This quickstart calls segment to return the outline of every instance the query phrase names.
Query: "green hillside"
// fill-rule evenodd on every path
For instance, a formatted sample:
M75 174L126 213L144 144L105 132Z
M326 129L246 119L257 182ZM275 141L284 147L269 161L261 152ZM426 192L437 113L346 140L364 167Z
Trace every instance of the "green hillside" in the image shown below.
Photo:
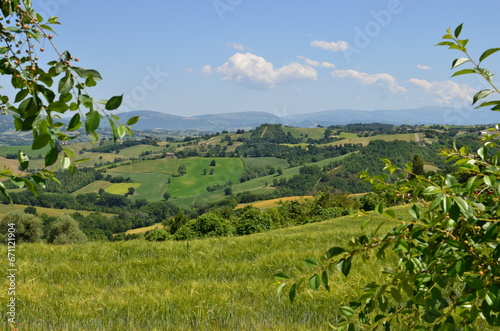
M227 330L325 330L338 319L337 308L346 303L360 285L378 279L381 267L378 261L355 262L348 281L339 273L331 278L332 292L300 293L296 303L290 304L286 297L277 297L272 275L279 271L290 272L304 257L320 257L324 250L334 245L345 245L348 239L362 232L360 228L363 218L352 216L303 226L284 229L251 236L197 240L190 242L173 242L153 243L140 240L111 243L93 243L71 246L51 246L44 244L27 244L19 246L16 253L18 261L17 296L18 320L26 330ZM1 300L7 300L7 291L0 293ZM368 232L374 229L374 223L363 231ZM398 208L398 213L405 213L404 209ZM3 318L3 329L7 327Z

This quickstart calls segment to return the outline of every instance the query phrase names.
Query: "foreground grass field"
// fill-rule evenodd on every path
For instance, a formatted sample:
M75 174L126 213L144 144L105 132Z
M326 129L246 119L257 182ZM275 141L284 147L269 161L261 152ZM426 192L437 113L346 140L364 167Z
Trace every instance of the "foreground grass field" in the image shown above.
M336 324L338 307L347 303L359 286L378 279L381 266L378 261L354 262L352 275L347 279L337 272L331 279L332 292L301 292L294 304L290 304L286 296L277 297L273 274L281 270L291 274L300 264L300 260L309 256L320 257L327 248L337 245L346 246L350 237L361 234L362 217L350 216L319 223L267 232L250 236L230 238L217 238L187 242L173 242L153 243L140 240L127 242L105 243L93 243L71 246L52 246L44 244L27 244L16 247L17 276L16 283L17 321L23 325L9 326L5 317L2 321L4 331L15 327L19 330L211 330L328 330L328 323ZM7 302L7 291L0 291L0 301ZM365 232L373 230L376 225L366 227ZM8 280L4 278L4 288L8 287Z

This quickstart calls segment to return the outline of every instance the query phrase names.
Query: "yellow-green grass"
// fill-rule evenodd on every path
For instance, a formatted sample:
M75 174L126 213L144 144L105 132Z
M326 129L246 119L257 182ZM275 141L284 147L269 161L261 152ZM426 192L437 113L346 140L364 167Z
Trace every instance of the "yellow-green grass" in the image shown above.
M45 214L50 217L57 217L66 214L71 214L77 212L82 214L86 216L93 212L89 211L86 211L70 209L54 209L35 206L38 215ZM0 204L0 218L2 218L8 213L15 210L19 210L23 211L28 205L6 204ZM102 213L101 214L109 217L113 216L112 214Z
M34 157L43 156L50 150L50 146L46 146L41 149L37 150L32 150L30 145L26 146L0 146L0 156L4 157L8 154L16 154L20 151L21 151L30 157Z
M242 183L238 183L231 186L232 193L235 194L247 191L258 194L270 193L275 189L269 185L272 185L274 179L289 178L300 173L300 167L294 167L292 168L284 169L282 175L278 176L277 174L261 177ZM190 205L195 202L208 203L214 202L224 198L224 189L211 192L206 192L201 194L178 198L172 201L177 204L182 205ZM319 166L323 166L328 164L331 162L340 160L351 153L345 155L320 161L312 164L315 164Z
M338 308L348 303L364 284L383 280L380 271L384 265L396 263L394 257L389 256L387 261L370 260L366 262L355 260L349 279L334 271L330 279L331 292L299 292L293 305L286 296L277 297L273 276L278 270L290 274L297 267L302 268L300 261L307 257L320 257L331 246L347 246L350 238L373 230L377 224L373 223L361 231L362 217L350 216L319 223L273 231L244 237L203 239L188 242L172 242L154 243L141 240L110 243L93 243L71 246L52 246L45 244L24 244L16 247L16 321L23 325L9 326L5 317L1 323L6 331L16 327L20 330L108 330L288 330L329 330L329 323L336 325L339 318ZM0 291L0 300L7 303L8 291ZM387 224L382 229L392 228L394 224ZM8 287L8 281L5 277L4 288Z
M138 234L153 230L153 229L164 228L164 227L161 223L157 223L150 226L133 229L126 231L126 234Z
M305 128L287 127L283 127L284 132L286 133L290 132L291 133L293 137L297 138L304 137L307 135L307 138L315 139L319 139L324 138L324 133L326 129L322 128Z
M236 208L237 209L243 208L244 207L250 205L256 208L262 209L266 209L278 206L281 202L292 201L303 201L303 200L312 198L312 196L294 196L292 197L286 197L280 198L261 201L250 203L239 204Z
M128 158L135 157L139 157L141 153L149 151L153 153L159 153L165 149L166 148L161 146L141 145L138 145L130 147L120 150L119 156Z
M187 173L179 177L172 177L171 183L168 187L168 192L173 197L178 197L189 196L206 192L207 186L222 185L230 180L233 183L238 183L240 175L244 172L244 168L242 160L237 158L209 158L205 159L199 158L182 159L182 164L186 165ZM216 166L209 166L212 160L216 160ZM215 172L210 176L211 170ZM202 174L206 171L205 175Z
M396 134L392 135L379 135L367 137L359 137L355 134L349 134L343 133L339 136L346 138L341 140L326 144L327 145L333 145L356 144L363 144L364 146L368 145L370 141L375 140L393 141L395 140L412 141L416 141L416 135L418 135L420 141L423 137L423 135L419 133Z
M82 194L93 193L97 193L101 188L105 190L113 184L109 182L102 180L97 180L73 192L72 195L77 196L75 195Z
M255 157L251 158L244 158L242 159L245 166L249 167L253 167L257 166L261 167L266 166L271 166L275 168L280 168L284 169L289 167L289 165L287 161L283 159L272 157Z
M113 162L116 158L121 156L119 154L109 153L104 153L84 152L81 154L77 152L71 147L68 148L75 152L74 157L75 160L88 159L88 160L84 162L78 163L78 167L84 168L87 167L93 167L97 166L101 163L109 162ZM33 160L30 164L30 168L39 169L43 168L45 166L44 159ZM52 167L59 166L59 163L57 163Z
M109 173L154 173L173 174L177 173L179 167L181 163L181 159L176 159L164 158L166 159L149 160L133 163L129 165L121 166L114 168L108 170Z
M129 196L129 199L135 200L138 199L142 199L158 201L163 199L163 195L167 188L167 183L171 176L166 174L158 173L117 173L118 175L131 178L134 184L139 184L139 185L133 195ZM130 182L129 184L126 188L130 187Z
M123 195L127 193L128 193L128 188L132 187L136 189L142 185L141 183L114 183L105 189L106 192L114 194Z

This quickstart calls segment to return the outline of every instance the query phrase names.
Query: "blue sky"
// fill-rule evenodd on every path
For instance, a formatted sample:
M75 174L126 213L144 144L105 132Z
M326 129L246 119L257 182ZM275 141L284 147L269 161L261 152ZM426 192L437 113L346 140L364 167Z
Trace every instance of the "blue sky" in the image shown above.
M309 2L294 0L177 0L157 1L107 0L39 0L34 7L47 16L58 16L62 25L57 27L58 35L53 39L61 50L68 50L80 60L78 65L99 70L105 79L92 89L95 97L104 98L123 93L126 97L120 111L146 109L184 116L193 116L202 114L249 111L265 111L279 116L335 109L397 109L427 106L443 106L462 107L469 102L475 90L485 88L477 78L463 76L450 79L451 61L462 54L435 45L448 27L464 23L463 37L470 38L469 49L476 58L487 48L500 47L498 36L500 4L497 0L464 1L458 0L314 0ZM498 54L485 61L485 67L499 73Z

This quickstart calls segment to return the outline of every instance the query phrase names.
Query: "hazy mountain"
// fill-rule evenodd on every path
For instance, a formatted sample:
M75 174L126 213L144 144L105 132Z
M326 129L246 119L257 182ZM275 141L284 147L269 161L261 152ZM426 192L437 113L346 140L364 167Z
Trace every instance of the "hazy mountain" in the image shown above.
M302 114L295 114L281 117L265 112L239 112L202 115L190 117L186 117L159 112L144 110L135 111L118 114L121 118L121 122L125 123L130 118L134 116L140 116L140 120L133 127L138 130L167 129L177 129L184 130L189 129L201 131L220 131L224 130L233 131L239 129L252 129L264 123L279 124L301 127L314 127L318 125L327 126L335 124L364 123L371 123L375 122L399 125L404 124L421 124L426 125L439 124L471 125L500 123L500 113L492 111L486 108L477 109L465 108L437 107L421 107L423 108L392 110L378 110L368 111L348 109L331 110ZM12 116L0 116L0 132L13 129ZM103 126L108 126L107 121L102 120Z
M185 117L150 111L135 111L119 114L124 123L129 118L135 116L140 116L140 120L133 127L138 130L155 129L190 129L204 131L219 131L226 130L249 129L254 128L264 123L283 124L283 120L279 117L269 113L263 112L241 112L203 115L192 117Z
M422 108L395 110L382 110L366 111L345 109L324 111L311 113L290 115L283 118L285 122L303 126L310 126L321 125L326 126L334 124L365 123L371 123L375 122L399 125L404 124L422 124L426 125L435 124L447 124L464 125L487 124L500 122L500 113L492 111L486 108L479 109L465 108L437 107L423 107Z

